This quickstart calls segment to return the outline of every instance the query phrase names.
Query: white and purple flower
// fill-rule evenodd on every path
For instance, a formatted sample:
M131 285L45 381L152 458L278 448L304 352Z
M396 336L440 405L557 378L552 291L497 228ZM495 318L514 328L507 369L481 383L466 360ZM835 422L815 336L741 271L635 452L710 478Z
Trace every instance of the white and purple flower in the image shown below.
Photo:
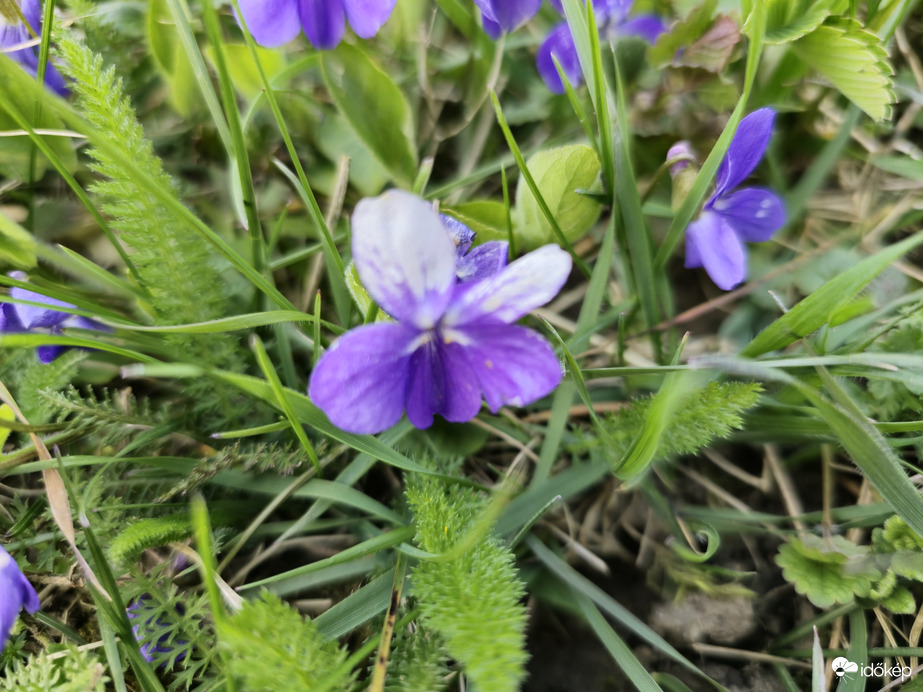
M511 32L523 25L535 16L541 7L542 0L473 0L481 12L483 27L486 33L493 39L499 38L502 34Z
M23 607L30 613L36 612L40 606L39 598L35 590L19 569L18 565L4 548L0 545L0 652L3 649L9 637L12 627Z
M63 328L70 327L108 331L107 327L88 318L59 311L53 308L75 308L72 304L45 296L19 287L13 287L10 291L10 297L17 300L25 300L49 306L45 308L29 305L0 302L0 333L23 333L28 332L61 335ZM37 354L42 363L51 363L68 347L57 345L46 345L38 347ZM9 276L23 282L26 277L22 272L12 272Z
M309 395L337 427L355 433L374 434L396 424L405 410L414 426L428 428L437 414L452 422L465 422L477 416L483 398L494 414L504 405L525 405L551 392L561 382L562 368L550 344L538 332L513 324L533 309L545 304L557 294L572 269L570 255L557 246L547 245L497 270L499 247L485 252L488 262L477 250L461 253L440 217L427 202L407 192L392 190L377 198L360 201L352 217L352 247L356 268L370 296L397 321L360 326L337 340L318 362L310 380ZM476 274L486 278L464 281L458 278L460 259L474 256Z
M605 41L623 37L636 36L652 44L666 29L661 19L655 15L645 14L628 17L634 0L593 0L594 14L600 35ZM554 63L555 57L571 84L577 85L583 80L575 43L569 27L566 23L561 23L552 30L540 48L536 57L537 67L547 86L554 93L564 93L565 89ZM561 0L550 0L558 11L563 13Z
M276 47L291 41L303 30L309 40L316 48L325 50L335 48L340 42L344 34L347 21L358 37L367 39L376 35L381 27L389 19L397 0L239 0L239 5L248 29L258 44L268 47Z
M39 56L37 45L32 45L41 34L42 27L41 23L42 17L40 0L8 0L0 3L0 50L17 63L34 78L37 74ZM68 91L64 79L50 62L46 67L45 78L46 87L61 95L65 95ZM18 5L21 15L15 5Z
M771 136L775 112L768 107L751 113L741 121L717 173L715 192L706 203L698 219L690 224L686 232L686 252L685 267L690 268L703 267L717 286L728 291L745 280L747 271L745 242L765 242L785 224L786 216L782 200L770 190L759 188L736 189L752 172L763 157Z

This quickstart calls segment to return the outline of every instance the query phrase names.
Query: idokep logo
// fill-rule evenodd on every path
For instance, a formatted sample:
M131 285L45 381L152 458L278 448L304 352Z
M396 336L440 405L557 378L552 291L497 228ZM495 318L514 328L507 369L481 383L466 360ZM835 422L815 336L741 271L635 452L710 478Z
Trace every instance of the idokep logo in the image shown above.
M832 663L832 670L837 677L842 677L848 673L854 673L859 671L859 667L857 663L849 661L844 657L836 657Z
M909 679L913 673L913 669L908 666L902 666L896 665L888 667L881 663L873 665L866 665L862 666L843 657L836 657L832 663L832 669L835 675L839 678L852 674L858 674L863 677L872 678L882 678L886 676L903 680Z

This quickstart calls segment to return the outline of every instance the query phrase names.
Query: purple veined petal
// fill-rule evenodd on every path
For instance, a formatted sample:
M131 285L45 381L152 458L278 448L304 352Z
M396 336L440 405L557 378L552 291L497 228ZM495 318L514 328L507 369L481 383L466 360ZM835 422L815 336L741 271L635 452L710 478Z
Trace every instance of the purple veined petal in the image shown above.
M352 216L352 243L353 257L360 277L370 296L389 314L403 322L409 322L421 329L433 328L444 312L456 281L456 266L455 247L439 216L428 202L410 193L399 190L391 190L378 197L359 201Z
M407 416L415 427L423 429L430 427L436 413L451 422L466 422L474 418L481 408L481 397L474 374L466 356L466 347L435 331L432 339L416 350L412 356L406 398Z
M513 325L478 325L459 329L466 339L465 354L477 379L480 390L491 411L496 414L502 405L520 406L528 404L548 394L555 389L562 379L562 368L551 345L538 333L530 329Z
M382 26L390 17L396 4L396 0L342 0L349 24L357 36L364 39L370 38L376 35Z
M775 113L771 108L764 108L755 111L741 120L727 152L718 169L716 181L716 189L713 199L738 186L751 174L762 158L770 140Z
M38 63L38 57L33 45L13 50L6 49L26 44L35 39L22 23L0 25L0 47L8 57L19 64L31 75L35 76ZM0 14L0 22L5 21Z
M786 215L782 200L770 190L759 188L746 188L735 192L723 195L712 204L712 211L722 216L742 240L749 242L764 242L770 239L773 233L781 228L785 223Z
M583 76L579 62L579 58L570 29L566 23L562 23L553 29L543 43L538 52L536 58L537 69L551 92L561 94L565 93L565 89L552 57L556 58L569 82L575 86L582 82Z
M497 38L491 33L492 27L488 31L488 22L492 23L503 31L511 32L534 17L540 9L542 0L473 0L481 11L484 21L485 29L492 37Z
M301 26L313 46L318 49L327 50L335 48L340 42L345 32L346 18L342 0L298 0Z
M445 214L440 214L440 218L448 233L456 249L456 258L461 259L469 250L476 236L475 232L462 222L452 217Z
M70 314L51 309L55 307L68 308L74 308L72 304L17 287L13 287L10 292L10 297L19 300L26 300L45 304L50 308L42 308L34 306L18 304L16 308L17 315L25 329L31 329L43 327L50 327L58 324L69 318ZM10 275L22 281L19 276Z
M328 417L334 425L346 431L361 434L373 434L383 431L399 421L404 409L411 357L415 343L422 333L403 324L381 323L359 327L340 337L322 357L312 373L308 393L310 398Z
M0 651L4 647L21 609L25 608L29 613L34 613L41 605L36 591L22 573L14 560L4 548L0 546L0 604Z
M299 14L298 0L238 0L240 9L247 27L256 42L264 47L276 47L284 44L294 39L301 31L301 20Z
M509 245L506 241L490 241L474 248L459 260L456 273L460 283L476 281L495 275L508 265Z
M697 257L714 283L723 290L730 290L743 281L746 276L746 256L744 246L732 227L718 214L706 210L697 220L690 224L687 230L687 249L692 246ZM687 266L690 257L687 253Z
M666 29L665 25L661 19L655 15L640 15L627 20L616 28L617 35L622 36L636 36L650 43L654 43L657 39Z
M485 15L482 15L482 24L484 32L493 40L498 40L503 34L503 28L496 22Z
M9 333L22 332L26 330L19 318L16 309L16 305L9 303L0 303L0 333L5 332Z
M546 245L516 260L495 275L474 283L464 284L457 289L443 319L444 324L451 327L482 323L511 323L519 319L533 309L545 304L557 294L568 278L572 264L571 256L557 245Z

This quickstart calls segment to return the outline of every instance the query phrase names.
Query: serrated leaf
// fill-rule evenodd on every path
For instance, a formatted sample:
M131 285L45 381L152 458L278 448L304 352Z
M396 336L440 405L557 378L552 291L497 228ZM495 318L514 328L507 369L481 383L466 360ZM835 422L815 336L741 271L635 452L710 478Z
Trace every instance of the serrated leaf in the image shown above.
M895 614L911 614L917 611L914 597L906 587L898 586L887 598L880 600L880 604Z
M674 64L678 52L701 38L713 21L716 7L716 0L707 0L703 4L691 10L685 18L675 23L665 32L660 35L648 52L648 59L654 67L661 68Z
M891 569L898 575L915 581L919 581L923 582L923 553L907 551L902 551L894 554L891 561Z
M337 108L369 149L397 181L409 187L415 178L417 165L411 110L402 92L394 82L358 48L342 42L336 50L324 53L321 62L324 80Z
M535 180L541 194L568 241L573 242L585 235L593 225L601 212L601 207L596 201L584 195L578 194L577 190L590 188L597 182L601 167L596 151L587 146L579 144L538 152L527 161L527 167ZM513 216L515 233L526 247L533 248L556 241L554 231L524 179L520 178L517 186L516 205Z
M816 607L825 608L837 603L850 603L857 594L864 595L870 593L873 581L878 581L883 575L875 565L866 546L859 546L838 535L827 539L807 534L801 539L794 539L788 544L781 546L775 560L782 569L784 578L795 586L797 593L806 596Z
M766 0L766 24L764 40L768 44L781 44L798 40L820 26L829 16L841 13L845 8L842 0ZM746 33L749 27L745 27Z
M891 77L894 72L887 54L878 37L863 28L861 24L853 20L839 19L826 23L792 44L792 49L798 57L827 78L835 88L875 120L880 121L890 118L892 104L895 99Z

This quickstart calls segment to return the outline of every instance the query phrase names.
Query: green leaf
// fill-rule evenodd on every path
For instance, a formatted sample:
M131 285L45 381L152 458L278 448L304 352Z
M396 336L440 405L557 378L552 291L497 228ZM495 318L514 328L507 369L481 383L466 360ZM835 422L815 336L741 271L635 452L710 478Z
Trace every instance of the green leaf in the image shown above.
M338 164L342 156L348 156L350 160L349 173L349 180L363 196L375 196L381 192L390 179L389 172L379 161L344 118L336 114L332 113L324 117L320 125L316 142L318 148L333 164Z
M410 107L398 86L360 50L342 42L337 49L324 54L321 63L325 82L337 108L376 157L391 173L396 181L409 187L414 180L417 164Z
M15 421L15 414L8 404L2 404L0 407L0 420L5 421ZM0 449L1 451L11 431L10 428L4 427L0 427Z
M60 131L62 135L46 134L40 135L69 171L75 170L77 165L75 150L61 120L50 107L42 107L40 117L35 118L37 90L33 78L3 53L0 57L0 82L3 86L3 96L0 100L0 132L14 132L23 130L10 112L23 115L25 119L34 129L44 131ZM0 137L0 174L23 180L29 180L33 145L28 135ZM41 157L36 157L35 179L42 176L45 169L45 160ZM41 96L48 100L58 98L46 91Z
M899 586L886 598L882 599L879 603L892 612L898 614L913 614L916 610L915 599L909 590L905 587Z
M764 41L768 44L781 44L797 40L819 27L829 16L843 12L847 3L843 0L766 0L766 25ZM745 25L744 32L748 31Z
M263 89L263 84L256 64L247 45L240 43L225 43L224 48L226 55L228 69L236 88L249 99L255 98ZM286 66L284 54L280 51L257 47L258 57L267 78L271 81L283 71ZM211 59L211 51L206 51L206 55Z
M147 26L149 46L162 75L170 87L170 98L177 112L184 117L189 117L202 105L194 71L189 68L183 44L165 0L152 0L149 7Z
M881 170L912 180L923 181L923 160L912 158L906 155L876 155L869 158L870 163Z
M753 339L740 353L745 357L755 357L768 352L783 348L821 327L841 308L848 303L876 276L892 263L923 242L923 232L900 241L865 259L826 283L822 287L800 302Z
M714 19L716 7L716 0L707 0L689 12L685 18L673 24L670 29L659 36L649 51L648 58L653 66L657 68L663 68L674 63L679 51L691 45L702 37Z
M825 608L837 603L845 604L853 601L857 593L868 593L871 589L871 582L879 579L882 575L870 558L867 546L859 546L840 536L825 538L808 534L780 547L775 561L783 569L783 577L795 586L796 592L806 596L816 607Z
M792 49L798 57L822 74L845 96L875 120L880 121L890 118L892 104L895 100L891 76L895 72L889 61L888 55L879 38L853 20L838 19L823 25L792 44Z
M590 197L578 194L577 190L587 190L594 186L598 178L601 168L597 155L590 147L579 144L538 152L527 161L527 167L535 180L541 194L568 241L572 243L587 233L596 221L601 211L600 205ZM517 185L516 204L513 216L515 233L525 247L532 248L557 241L552 228L524 179L520 178Z
M29 269L35 267L37 262L35 242L32 236L24 229L0 211L0 265L11 265L16 268L23 269Z
M494 240L508 241L507 218L507 208L503 202L492 200L476 200L470 202L462 203L449 207L443 207L441 211L463 223L477 234L475 245Z

